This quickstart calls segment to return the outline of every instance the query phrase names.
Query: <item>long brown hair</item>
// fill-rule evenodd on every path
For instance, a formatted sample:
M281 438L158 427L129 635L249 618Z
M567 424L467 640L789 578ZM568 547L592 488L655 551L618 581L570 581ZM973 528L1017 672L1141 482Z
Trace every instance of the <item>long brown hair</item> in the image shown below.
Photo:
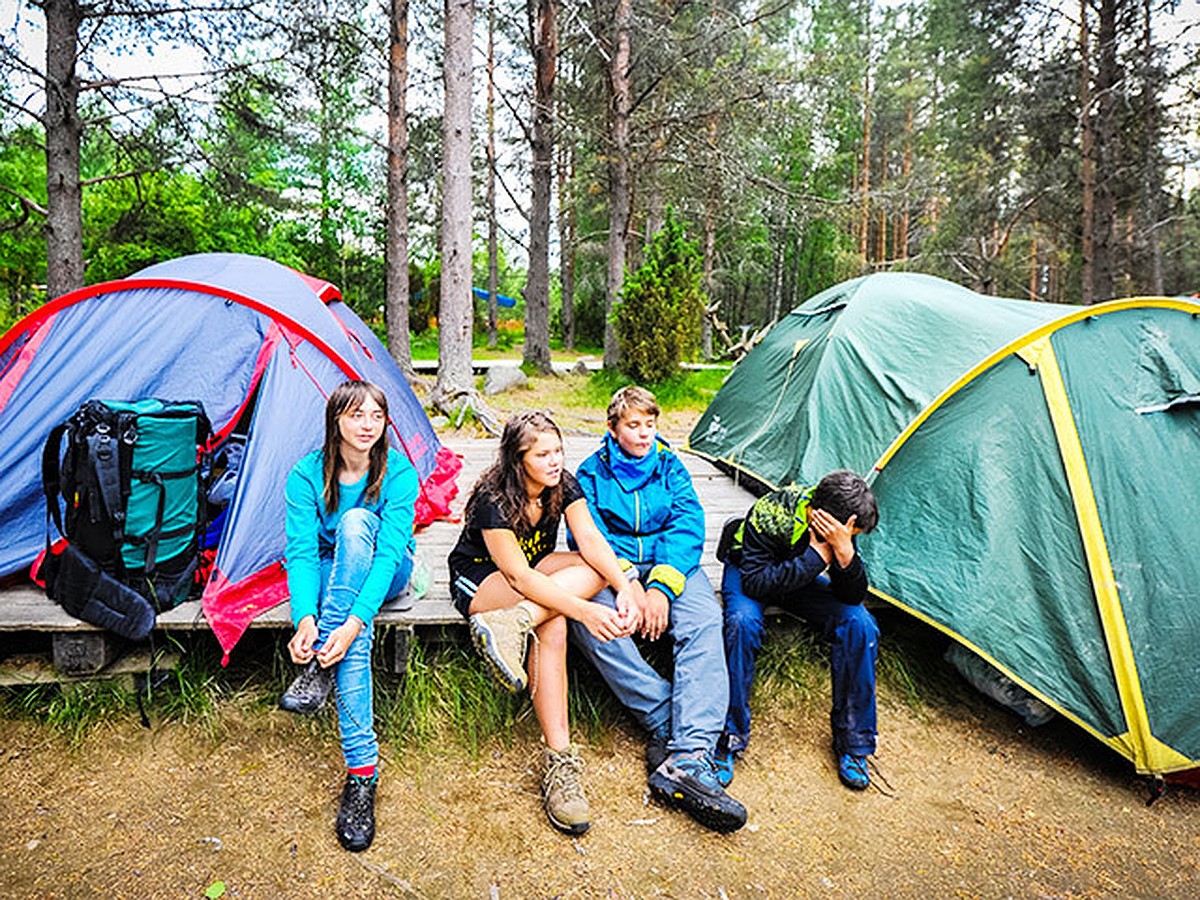
M512 523L514 531L520 539L527 537L533 532L535 524L529 517L523 457L541 433L553 433L562 441L561 430L545 412L531 411L514 415L506 423L501 437L497 461L480 476L467 503L465 517L469 522L477 504L485 497L497 504L505 520ZM542 495L543 518L549 515L554 522L561 513L563 491L561 479L558 484L545 490Z
M324 483L323 497L327 514L338 511L339 479L345 467L340 450L342 440L339 420L342 415L357 410L369 396L384 413L385 424L379 438L369 451L369 465L364 501L373 503L378 500L387 468L388 443L387 439L388 413L387 399L382 389L373 383L357 380L351 380L338 385L327 400L325 419L325 438L322 451Z

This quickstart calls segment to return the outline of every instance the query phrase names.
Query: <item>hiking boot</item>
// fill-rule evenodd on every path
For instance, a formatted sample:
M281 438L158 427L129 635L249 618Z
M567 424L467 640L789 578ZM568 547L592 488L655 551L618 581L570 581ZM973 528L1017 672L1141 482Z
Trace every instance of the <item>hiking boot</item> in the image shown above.
M525 664L528 641L533 629L533 623L528 611L518 605L474 614L469 617L469 625L473 643L488 664L492 673L504 688L513 693L523 690L527 684Z
M310 714L315 713L322 708L331 693L334 682L333 670L320 667L315 658L304 667L279 700L279 709L300 714Z
M848 753L840 756L838 767L838 775L841 782L847 787L853 790L860 791L867 789L870 784L870 778L868 770L866 757L853 755Z
M583 763L575 746L571 746L562 751L555 751L547 747L544 753L545 771L542 778L543 799L545 811L552 825L564 833L576 835L586 832L589 827L589 807L582 788L582 777Z
M368 776L348 774L343 790L336 821L336 831L339 842L347 851L360 852L370 847L375 833L374 805L378 774Z
M665 760L669 754L668 746L671 736L670 720L663 723L650 733L645 750L645 758L648 775L656 770Z
M649 778L649 787L657 799L669 806L682 810L703 826L721 833L733 832L745 824L747 813L744 806L725 792L719 782L711 756L703 750L672 753Z

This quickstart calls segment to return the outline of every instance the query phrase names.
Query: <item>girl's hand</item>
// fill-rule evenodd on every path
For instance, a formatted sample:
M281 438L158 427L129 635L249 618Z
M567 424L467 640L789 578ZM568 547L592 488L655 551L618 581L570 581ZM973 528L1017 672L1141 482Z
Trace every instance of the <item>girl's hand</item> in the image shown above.
M628 625L632 633L642 626L645 601L645 593L639 581L633 580L622 590L616 595L616 607L619 613Z
M585 601L581 621L591 634L599 640L605 642L631 634L633 630L630 620L615 610L602 604Z
M291 659L294 663L302 665L307 663L314 657L313 646L318 634L314 616L304 616L298 625L294 635L287 645Z
M362 630L364 625L356 616L350 616L345 623L333 630L320 651L316 654L319 664L324 668L329 668L342 660L354 640Z

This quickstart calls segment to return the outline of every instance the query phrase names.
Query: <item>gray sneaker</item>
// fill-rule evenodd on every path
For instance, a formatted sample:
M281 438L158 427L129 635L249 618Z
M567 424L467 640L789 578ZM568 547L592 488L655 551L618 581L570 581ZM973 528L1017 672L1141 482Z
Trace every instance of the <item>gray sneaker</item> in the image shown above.
M469 625L473 643L485 660L496 679L510 692L516 693L524 689L528 683L525 662L529 638L533 631L532 619L527 611L518 605L474 614L469 617Z
M747 820L747 811L741 803L727 794L721 786L711 755L703 750L672 753L649 778L649 786L656 799L669 806L682 810L702 825L720 833L730 833L742 827Z
M545 811L552 825L564 833L576 835L586 832L589 827L589 806L582 789L582 777L583 763L575 746L571 746L560 752L546 748L544 752L545 771L542 780L543 800Z
M314 658L305 666L280 698L279 707L286 711L302 714L313 714L322 708L333 688L334 678L333 668L322 668Z

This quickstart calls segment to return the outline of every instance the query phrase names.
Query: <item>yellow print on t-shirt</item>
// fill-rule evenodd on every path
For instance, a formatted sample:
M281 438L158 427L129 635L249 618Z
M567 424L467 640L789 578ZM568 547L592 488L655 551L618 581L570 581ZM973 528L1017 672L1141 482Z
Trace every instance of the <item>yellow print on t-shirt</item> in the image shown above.
M519 538L519 542L527 560L531 561L540 554L547 552L550 548L546 547L546 535L540 531L536 531L527 538Z

